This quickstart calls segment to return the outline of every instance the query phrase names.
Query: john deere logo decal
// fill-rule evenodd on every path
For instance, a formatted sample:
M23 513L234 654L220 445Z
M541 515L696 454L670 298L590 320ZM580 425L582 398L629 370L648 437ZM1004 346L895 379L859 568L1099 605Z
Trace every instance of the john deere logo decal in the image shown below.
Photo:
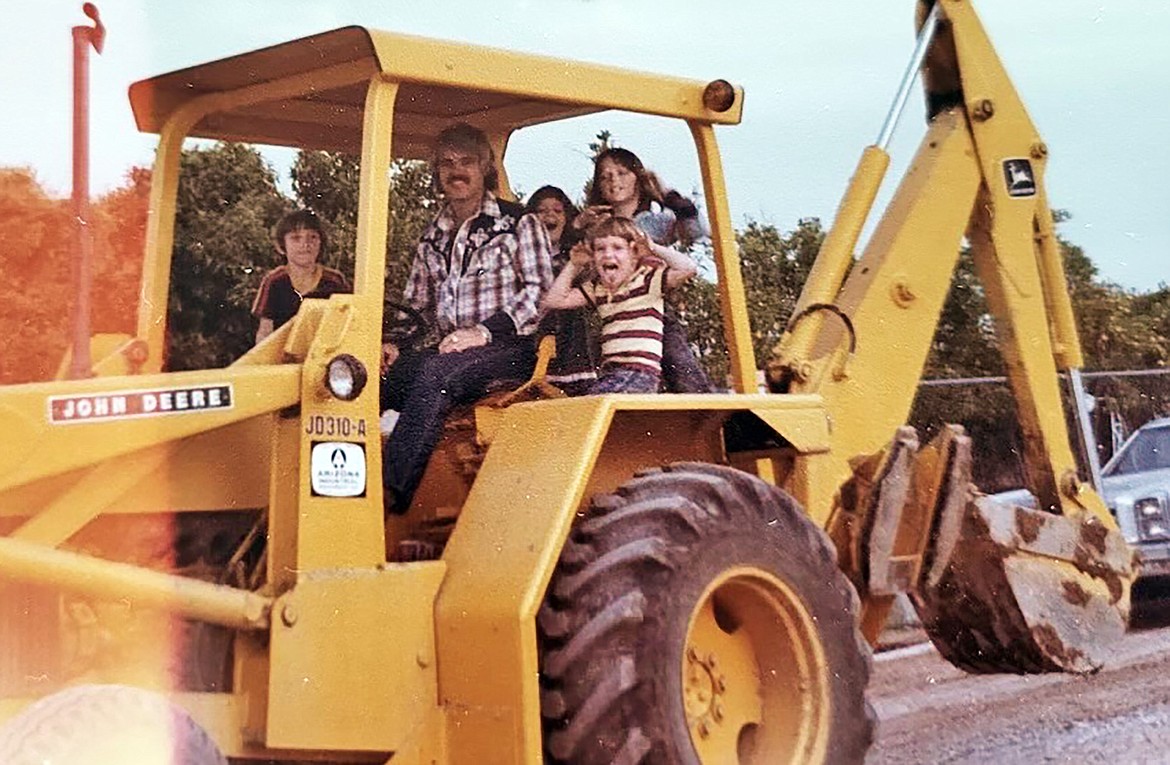
M48 420L55 424L173 415L212 410L232 409L233 403L233 392L231 384L217 384L198 387L127 391L80 396L55 396L48 399Z
M1034 172L1031 163L1028 159L1018 158L1004 160L1003 164L1005 180L1009 195L1013 197L1027 197L1034 196L1037 192Z

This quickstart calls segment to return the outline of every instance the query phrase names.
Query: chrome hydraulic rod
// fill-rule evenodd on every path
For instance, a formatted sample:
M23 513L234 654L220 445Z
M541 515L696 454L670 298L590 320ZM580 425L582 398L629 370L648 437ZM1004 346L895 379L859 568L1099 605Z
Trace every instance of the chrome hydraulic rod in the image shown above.
M268 629L272 600L251 592L84 555L11 538L0 538L0 578L53 587L106 600L130 599L137 604L157 608L197 620L243 630L263 630Z
M909 64L904 74L893 102L875 144L879 149L887 150L897 124L906 105L911 89L931 43L937 27L939 14L939 3L936 2L929 13L921 29Z
M833 225L828 233L805 284L792 315L802 317L810 306L833 303L854 257L854 250L886 173L890 160L887 147L937 27L939 10L937 3L928 15L918 37L913 54L876 143L866 148L837 211ZM768 365L771 371L776 368L799 368L819 330L821 315L813 314L798 326L791 326L774 353L778 363Z

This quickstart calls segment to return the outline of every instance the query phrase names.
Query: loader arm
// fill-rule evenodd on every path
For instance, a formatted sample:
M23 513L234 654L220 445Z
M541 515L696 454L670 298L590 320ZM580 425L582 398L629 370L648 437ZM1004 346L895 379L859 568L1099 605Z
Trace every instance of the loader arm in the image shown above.
M896 448L889 440L908 418L954 272L963 238L968 240L994 322L1024 437L1027 479L1044 513L1010 519L1005 527L1026 538L1025 525L1068 521L1064 533L1080 551L1089 535L1116 535L1116 524L1098 494L1081 482L1063 413L1057 372L1081 366L1081 352L1043 183L1048 153L968 0L922 1L919 18L922 33L911 73L923 63L930 119L926 136L861 257L854 263L852 251L888 161L883 140L867 148L785 334L767 367L772 390L822 394L833 420L832 448L815 481L834 488L863 483L870 498L849 507L850 490L808 497L809 510L841 544L852 538L855 549L842 557L863 595L865 633L874 640L884 621L893 592L871 586L899 577L867 569L895 556L890 550L875 554L873 530L887 522L887 539L937 535L938 521L916 530L907 528L916 512L893 511L876 520L878 497L901 505L908 481L885 485ZM1124 618L1133 571L1125 546L1111 538L1097 546L1109 562L1087 567L1054 548L1029 552L1054 561L1037 576L1065 577L1052 585L1076 591L1096 588L1106 604ZM971 502L961 523L965 539L998 527L993 517L972 532L972 518L996 511ZM912 592L918 587L921 560L903 588Z
M784 337L769 368L770 381L790 392L821 392L834 416L834 453L845 475L849 458L879 451L908 416L950 286L964 235L968 238L994 321L1025 436L1028 479L1042 506L1066 514L1089 511L1109 526L1113 521L1099 499L1076 481L1076 464L1061 409L1057 370L1081 366L1081 353L1043 184L1048 152L968 1L942 1L943 17L926 61L929 68L951 65L962 74L963 105L940 93L929 93L931 103L952 103L935 114L907 173L864 252L843 281L828 286L829 295L802 295L795 316L810 305L831 303L850 319L856 348L846 352L848 330L825 311L807 314ZM1031 181L1013 190L1009 170ZM817 265L828 255L839 262L852 254L822 252ZM859 171L853 184L866 181Z

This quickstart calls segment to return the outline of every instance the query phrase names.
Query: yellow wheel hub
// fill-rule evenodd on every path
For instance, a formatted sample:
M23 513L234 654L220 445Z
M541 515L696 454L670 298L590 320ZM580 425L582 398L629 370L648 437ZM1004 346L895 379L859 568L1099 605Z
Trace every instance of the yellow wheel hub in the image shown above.
M729 569L709 585L691 616L682 665L683 700L692 742L701 761L707 765L802 762L822 760L826 749L830 706L826 665L816 626L802 602L787 585L769 573L755 568Z

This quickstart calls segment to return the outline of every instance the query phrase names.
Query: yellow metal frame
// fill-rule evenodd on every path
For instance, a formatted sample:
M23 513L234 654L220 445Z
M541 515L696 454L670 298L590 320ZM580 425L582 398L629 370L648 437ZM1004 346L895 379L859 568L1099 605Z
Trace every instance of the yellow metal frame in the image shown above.
M757 394L751 332L714 126L740 121L742 91L725 112L704 106L705 83L349 27L137 83L130 95L140 128L159 133L136 336L103 341L94 379L0 388L5 448L0 449L0 519L16 530L0 543L0 574L100 595L123 592L172 612L238 626L233 694L183 694L178 698L231 754L394 757L394 762L541 762L542 748L535 617L578 509L588 496L617 488L637 470L677 460L728 462L788 488L823 527L853 459L878 453L908 412L964 232L969 232L996 317L1042 346L1039 354L1013 346L1008 357L1027 433L1037 441L1028 454L1042 501L1111 521L1091 492L1069 493L1061 480L1073 466L1055 389L1055 363L1079 364L1079 350L1042 190L1031 200L1008 199L994 180L1003 156L1032 156L1039 184L1044 162L1035 133L966 1L940 0L954 29L969 108L938 116L864 256L850 271L853 248L889 159L879 148L867 149L800 304L835 303L852 321L858 349L849 355L840 323L815 312L785 338L774 368L793 381L786 396ZM372 383L353 401L336 400L324 387L326 364L341 352L353 355L372 373L378 370L391 158L427 156L430 136L456 118L481 126L502 155L513 132L526 126L607 109L632 110L687 122L704 177L735 396L611 396L521 403L480 417L477 436L487 458L461 504L441 562L386 564L376 386ZM181 145L187 136L361 151L361 176L354 294L306 302L295 320L226 369L161 374ZM262 508L268 510L267 582L262 592L195 586L57 550L101 513ZM47 414L51 397L96 397L212 385L232 386L232 408L62 425ZM314 490L310 462L320 444L360 449L367 483L359 496L323 497ZM730 418L751 416L775 437L757 450L728 451L723 429ZM969 124L976 100L996 102L996 119ZM867 603L866 623L879 623L885 601ZM333 435L324 423L345 423L348 436ZM1039 255L1029 247L1034 226L1039 231Z
M1064 514L1090 512L1111 529L1115 523L1098 497L1075 481L1076 469L1059 395L1057 368L1081 363L1080 349L1043 187L1047 152L968 0L939 0L952 34L954 50L942 52L960 74L967 109L956 108L935 116L914 160L861 258L845 278L851 251L888 161L879 147L868 147L797 308L831 302L850 319L858 348L845 359L842 350L849 342L840 323L814 314L785 334L770 368L773 379L789 374L790 390L822 393L835 421L829 485L839 485L850 475L849 459L878 452L909 413L964 235L969 239L996 324L1024 429L1030 484L1043 506L1059 508ZM1026 157L1034 169L1036 194L1012 198L1003 179L1003 160ZM873 406L879 389L882 406Z
M9 425L6 443L29 445L0 454L0 514L18 525L0 547L0 569L9 580L35 580L98 599L118 595L143 605L238 628L234 695L181 694L177 697L230 753L256 755L274 752L396 753L395 759L539 760L539 700L535 680L535 610L581 496L617 486L634 470L674 459L723 460L720 425L733 411L752 411L810 453L827 450L828 420L818 397L688 397L558 402L512 407L484 424L484 437L496 440L442 563L385 565L376 392L372 384L353 402L336 401L323 387L325 365L340 352L351 353L373 371L378 365L391 157L426 157L431 136L455 118L484 127L502 156L512 132L525 126L606 109L633 110L688 122L703 167L721 281L735 286L723 296L738 389L753 390L755 362L713 125L740 121L742 90L727 111L711 111L702 103L706 83L353 28L348 28L138 83L130 94L140 128L161 134L154 169L136 336L98 340L93 379L0 389L0 407ZM306 302L296 319L226 369L166 374L162 371L181 148L189 136L361 151L361 176L354 294ZM212 585L60 550L104 513L267 508L267 583L262 594ZM577 440L580 462L559 462L561 482L551 483L528 471L523 512L510 513L505 525L487 522L516 449L531 449L531 439L514 440L528 417L547 418L550 410L572 430L590 423L592 438ZM231 386L231 408L61 424L44 415L50 397L106 399L161 389L191 389L210 385ZM321 419L364 424L362 435L341 439L364 449L367 484L363 498L317 497L308 470ZM502 528L510 540L539 540L539 564L529 568L530 551L501 566L499 592L524 592L522 609L486 603L470 562ZM474 735L498 726L500 713L517 721L516 736ZM500 629L464 639L468 621L491 621ZM339 647L360 641L360 658L339 656ZM268 630L269 648L249 632Z
M538 671L535 616L580 502L597 492L615 489L636 470L679 460L726 461L717 437L723 420L734 411L751 412L773 425L781 434L813 452L822 452L830 439L828 419L818 396L739 396L615 396L566 399L515 406L504 411L479 475L469 494L443 556L449 570L435 607L441 700L448 706L451 761L541 762ZM506 513L500 507L501 497L509 498Z
M880 453L909 414L964 236L968 237L996 326L1023 432L1029 485L1043 507L1068 515L1090 514L1109 530L1117 525L1098 495L1079 481L1061 404L1057 371L1083 362L1043 181L1048 153L968 0L937 0L948 28L936 41L931 61L937 72L956 73L964 102L933 117L920 148L860 259L854 265L851 254L889 160L882 148L867 147L793 315L803 318L784 335L768 367L769 379L783 390L820 393L835 421L830 454L798 467L798 495L816 520L826 522L837 499L832 490L851 477L853 460ZM1035 176L1035 194L1013 198L1004 179L1004 160L1027 158ZM884 623L893 597L863 595L863 632L874 641ZM849 329L825 311L801 312L828 303L851 322Z

